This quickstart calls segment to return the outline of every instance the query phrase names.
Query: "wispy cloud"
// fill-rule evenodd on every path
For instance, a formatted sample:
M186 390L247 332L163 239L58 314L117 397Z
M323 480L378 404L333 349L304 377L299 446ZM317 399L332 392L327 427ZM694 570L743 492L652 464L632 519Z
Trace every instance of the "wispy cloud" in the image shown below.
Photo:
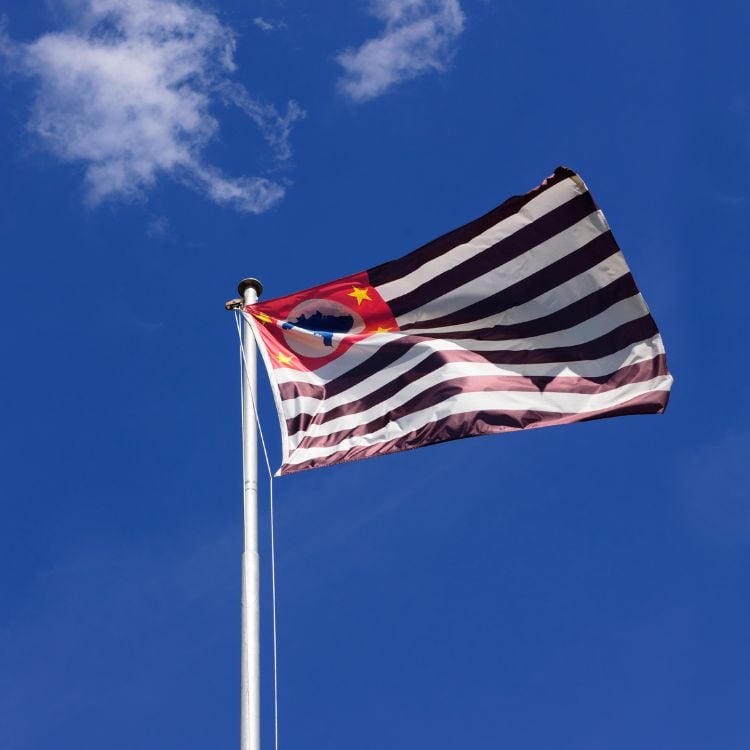
M345 50L336 58L345 71L338 84L344 94L355 101L364 101L381 95L394 85L431 71L443 71L453 58L456 40L464 28L465 19L458 0L372 0L370 12L385 23L384 32L378 37L368 40L358 48Z
M286 112L282 117L272 105L265 104L251 97L242 85L232 82L224 82L218 89L227 103L235 105L245 113L258 127L266 141L273 150L277 164L282 166L291 159L291 149L289 141L293 124L306 116L306 112L293 100L288 103Z
M153 238L159 238L163 237L167 234L169 227L169 220L164 216L156 216L149 221L146 232L148 237Z
M286 29L287 25L283 19L279 21L273 21L260 17L253 17L252 22L260 29L267 32Z
M217 97L236 104L251 117L273 150L277 167L290 160L289 134L293 122L305 113L292 101L282 115L272 106L256 101L240 84L233 82L235 38L233 32L213 14L185 0L73 0L68 3L74 18L65 30L44 35L29 44L5 44L13 68L35 78L38 83L29 127L61 160L84 164L88 200L95 204L108 199L139 197L162 176L169 176L207 195L213 201L245 212L262 213L283 198L284 182L268 176L229 176L204 160L203 151L218 129L218 120L210 113Z

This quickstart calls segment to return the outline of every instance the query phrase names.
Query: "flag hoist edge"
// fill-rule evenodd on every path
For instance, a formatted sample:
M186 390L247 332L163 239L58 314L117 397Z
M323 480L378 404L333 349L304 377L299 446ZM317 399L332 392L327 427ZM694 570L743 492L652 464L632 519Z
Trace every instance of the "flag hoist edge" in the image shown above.
M535 190L511 198L487 214L431 242L398 260L287 296L249 306L244 312L252 324L274 391L283 437L282 474L415 448L453 439L623 415L663 412L671 386L662 339L604 217L579 175L561 166Z

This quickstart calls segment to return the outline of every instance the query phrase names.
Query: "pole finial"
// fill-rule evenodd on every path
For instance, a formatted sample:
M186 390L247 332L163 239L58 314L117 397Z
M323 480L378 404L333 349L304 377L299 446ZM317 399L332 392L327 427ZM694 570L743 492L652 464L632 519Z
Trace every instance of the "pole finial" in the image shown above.
M262 283L258 280L252 277L248 277L241 280L238 285L238 293L244 298L246 290L250 288L254 289L258 298L261 296L263 289Z

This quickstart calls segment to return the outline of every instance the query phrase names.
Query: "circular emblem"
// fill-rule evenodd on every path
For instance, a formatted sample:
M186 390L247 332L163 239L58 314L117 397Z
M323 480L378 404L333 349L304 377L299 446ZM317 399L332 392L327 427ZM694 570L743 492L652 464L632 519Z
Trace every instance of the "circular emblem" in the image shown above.
M326 357L335 352L340 343L340 334L355 334L364 330L365 324L360 315L343 304L336 301L324 299L311 299L301 303L292 310L283 326L285 341L291 349L301 356L316 358Z

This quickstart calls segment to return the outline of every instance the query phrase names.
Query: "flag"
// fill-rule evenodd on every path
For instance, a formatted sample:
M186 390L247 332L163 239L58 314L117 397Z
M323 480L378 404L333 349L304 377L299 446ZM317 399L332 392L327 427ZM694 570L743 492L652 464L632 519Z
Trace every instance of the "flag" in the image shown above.
M584 421L603 417L662 412L667 404L671 384L662 339L604 217L579 175L561 166L535 190L511 198L487 214L427 244L398 260L290 295L248 306L244 313L250 320L271 381L280 420L283 444L282 474L401 451L459 438Z

